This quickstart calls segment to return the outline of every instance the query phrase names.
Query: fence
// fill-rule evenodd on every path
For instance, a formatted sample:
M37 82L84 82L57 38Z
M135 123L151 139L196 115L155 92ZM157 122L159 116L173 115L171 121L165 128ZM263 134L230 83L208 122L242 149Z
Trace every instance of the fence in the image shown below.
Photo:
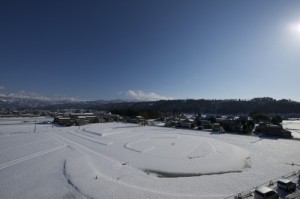
M241 192L237 194L232 195L225 198L223 199L246 199L252 197L254 192L257 187L265 186L270 187L274 185L279 179L286 179L297 176L297 172L295 171L290 173L289 173L283 176L276 178L264 183L252 188L245 191ZM300 175L300 170L298 172Z

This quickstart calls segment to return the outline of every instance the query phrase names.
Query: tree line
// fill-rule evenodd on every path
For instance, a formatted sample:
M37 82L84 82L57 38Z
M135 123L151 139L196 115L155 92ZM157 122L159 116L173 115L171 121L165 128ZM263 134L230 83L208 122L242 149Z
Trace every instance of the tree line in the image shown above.
M287 114L291 113L300 114L300 103L298 102L282 99L284 100L277 100L270 98L266 97L264 98L255 98L251 100L207 100L203 99L197 100L190 99L184 100L165 100L154 102L138 102L111 104L107 104L107 110L116 112L115 113L123 111L133 114L133 112L141 114L143 112L149 115L153 115L165 113L170 113L174 114L179 113L200 113L223 114L247 114L255 112L270 114Z

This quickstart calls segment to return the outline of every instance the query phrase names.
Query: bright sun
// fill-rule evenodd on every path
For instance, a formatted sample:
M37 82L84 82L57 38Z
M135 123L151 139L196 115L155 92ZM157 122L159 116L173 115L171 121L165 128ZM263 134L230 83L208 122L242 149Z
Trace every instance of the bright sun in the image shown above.
M295 33L299 33L300 35L300 23L293 23L291 24L290 25L290 30Z

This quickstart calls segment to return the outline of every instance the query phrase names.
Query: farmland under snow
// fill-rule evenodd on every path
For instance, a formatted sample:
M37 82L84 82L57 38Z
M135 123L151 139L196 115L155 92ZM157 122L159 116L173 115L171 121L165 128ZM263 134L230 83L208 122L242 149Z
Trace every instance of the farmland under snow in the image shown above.
M275 139L267 139L251 136L244 136L229 134L217 134L209 132L146 126L138 126L133 124L115 123L96 124L79 127L59 127L48 124L39 124L35 126L31 119L21 119L0 119L0 198L118 198L123 199L162 198L223 198L254 187L291 172L299 170L300 158L300 142L295 140ZM289 123L297 134L300 122Z

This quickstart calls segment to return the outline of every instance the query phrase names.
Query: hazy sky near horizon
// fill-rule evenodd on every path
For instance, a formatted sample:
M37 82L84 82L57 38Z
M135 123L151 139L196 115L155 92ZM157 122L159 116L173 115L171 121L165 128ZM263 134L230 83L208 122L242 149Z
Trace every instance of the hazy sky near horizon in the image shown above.
M296 0L281 1L277 0L244 0L151 0L94 0L80 1L76 0L46 1L40 0L30 1L1 0L0 5L0 94L33 92L43 96L67 96L90 100L97 99L122 99L126 98L143 100L199 98L212 99L246 99L266 96L278 99L284 98L300 101L300 1Z

